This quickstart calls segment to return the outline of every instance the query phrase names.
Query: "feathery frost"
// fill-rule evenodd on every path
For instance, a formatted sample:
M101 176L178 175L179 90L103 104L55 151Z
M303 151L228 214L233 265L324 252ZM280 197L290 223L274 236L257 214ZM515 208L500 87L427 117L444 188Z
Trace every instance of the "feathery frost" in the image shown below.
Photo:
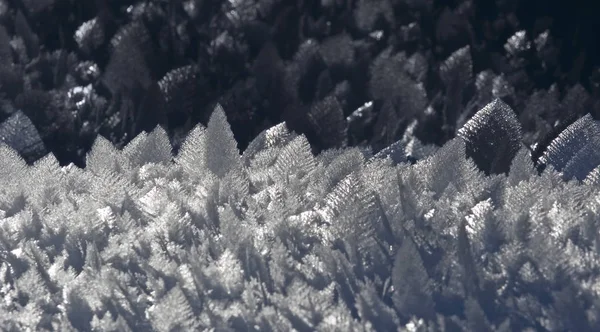
M496 99L474 115L458 132L458 136L462 138L467 144L467 153L484 172L491 174L507 173L511 162L521 146L521 133L520 126L515 114L509 106L499 99Z
M497 99L482 109L459 131L459 136L440 148L422 146L408 128L404 138L375 156L358 148L329 149L315 156L305 136L291 133L283 123L260 133L241 156L221 106L217 106L206 128L200 125L191 131L175 157L162 127L139 135L121 151L99 136L87 158L87 168L61 167L51 154L30 166L7 144L0 144L0 320L0 330L91 331L183 331L206 330L233 331L335 331L558 330L599 331L600 282L598 220L600 216L599 166L597 124L588 116L574 123L552 142L541 159L547 166L542 172L535 168L530 151L523 146L515 115L506 104Z
M593 120L591 115L587 114L569 126L555 138L547 148L540 160L541 163L552 166L555 170L560 171L571 161L571 159L587 145L593 137L600 135L600 126L597 121Z

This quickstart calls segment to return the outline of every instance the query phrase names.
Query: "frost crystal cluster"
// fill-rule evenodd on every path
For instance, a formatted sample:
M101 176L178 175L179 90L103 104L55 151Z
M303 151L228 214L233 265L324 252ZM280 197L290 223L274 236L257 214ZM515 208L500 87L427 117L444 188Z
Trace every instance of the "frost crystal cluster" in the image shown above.
M0 150L0 331L522 331L600 331L600 230L600 168L600 126L588 116L576 121L552 141L537 163L546 167L535 169L530 151L521 143L521 128L510 107L497 99L483 108L459 130L458 137L439 148L422 144L407 131L402 140L375 155L359 148L331 149L314 156L306 138L289 131L284 123L262 132L240 156L222 108L218 105L206 128L198 124L189 134L175 157L163 128L139 135L121 151L103 138L98 138L87 158L87 168L61 167L51 154L28 167L15 151L3 145Z

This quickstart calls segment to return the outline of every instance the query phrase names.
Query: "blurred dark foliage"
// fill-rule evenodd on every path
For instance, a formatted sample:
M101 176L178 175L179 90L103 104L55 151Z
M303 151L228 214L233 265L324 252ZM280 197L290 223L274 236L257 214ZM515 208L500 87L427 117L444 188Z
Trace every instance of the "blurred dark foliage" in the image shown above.
M291 130L306 134L315 152L331 147L371 146L376 152L399 140L410 123L416 122L413 132L422 142L441 144L455 136L472 115L495 98L500 98L516 112L523 129L522 140L531 148L536 161L559 133L588 111L597 120L600 115L600 52L595 34L599 26L589 2L489 0L231 0L118 1L114 0L0 0L0 122L20 112L31 121L21 121L19 125L36 127L19 131L23 141L35 141L36 130L42 141L20 151L30 161L47 152L53 152L62 165L73 162L81 167L95 137L100 134L122 147L135 136L160 124L167 130L176 151L182 138L196 123L206 123L215 103L222 103L241 150L264 129L285 120Z

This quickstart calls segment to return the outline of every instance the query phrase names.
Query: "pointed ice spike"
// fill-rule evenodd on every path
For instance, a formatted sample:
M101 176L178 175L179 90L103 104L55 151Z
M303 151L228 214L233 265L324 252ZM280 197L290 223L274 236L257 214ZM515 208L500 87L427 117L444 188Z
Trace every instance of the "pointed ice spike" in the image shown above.
M467 150L467 155L472 158L481 170L488 174L508 173L512 160L519 150L521 146L521 128L514 112L509 106L499 99L495 99L474 115L458 132L458 136L466 142Z
M98 136L95 141L90 151L86 157L86 170L92 171L94 173L99 174L103 170L107 170L116 171L124 166L125 158L123 158L122 153L108 140L102 136Z
M443 63L440 68L440 75L446 86L454 84L465 84L472 76L472 60L470 50L470 46L465 46L451 54Z
M592 118L590 114L587 114L576 121L559 134L557 138L553 140L540 158L539 162L546 165L552 165L557 171L561 171L578 152L594 137L600 136L600 124Z
M172 158L172 148L166 131L162 127L158 126L149 134L141 133L123 149L123 153L129 158L133 165L141 166L150 163L168 163Z
M21 154L28 162L32 162L47 153L45 146L37 130L29 118L21 111L17 111L1 124L0 125L0 141L3 142Z
M577 152L565 166L563 170L563 176L565 180L569 180L573 178L582 181L600 164L600 146L600 136L594 136L586 145Z
M243 153L242 157L244 165L248 166L253 157L259 152L267 148L278 147L282 147L296 137L296 135L288 130L285 121L279 124L264 130L254 139L250 143Z
M274 172L273 176L277 179L285 183L289 182L291 178L302 178L311 172L316 166L316 161L311 152L311 148L309 143L305 136L302 135L295 138L280 151L276 162L273 167Z
M523 146L521 148L513 159L511 164L510 169L508 176L508 181L510 185L516 185L522 181L526 181L533 175L537 174L532 159L530 150L529 150Z
M200 171L205 167L204 159L204 153L206 138L205 133L206 129L202 124L198 124L195 128L190 131L184 141L175 160L177 164L181 165L188 173L196 173Z
M600 185L600 166L598 166L587 175L583 182L588 185L593 185L595 186Z
M507 41L504 46L504 48L511 56L515 57L527 51L531 47L531 43L528 38L525 29L517 32L511 37Z
M18 179L25 171L27 166L23 158L14 149L9 146L5 144L0 144L0 183L9 183L14 181L14 179Z
M206 165L209 170L220 178L224 177L226 173L232 170L241 168L241 159L233 133L227 120L225 112L220 104L217 104L210 118L206 132L206 142L205 159Z

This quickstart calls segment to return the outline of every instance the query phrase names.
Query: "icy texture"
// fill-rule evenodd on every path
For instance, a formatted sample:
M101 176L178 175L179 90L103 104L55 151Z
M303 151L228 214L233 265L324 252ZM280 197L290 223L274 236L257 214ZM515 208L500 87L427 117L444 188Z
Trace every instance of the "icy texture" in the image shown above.
M598 165L591 164L586 167L578 163L585 162L590 158L594 158L593 152L597 149L597 141L600 136L600 124L596 121L587 113L585 116L576 121L559 134L557 138L552 141L540 159L541 163L551 166L558 171L564 171L564 176L568 179L575 177L581 180Z
M528 41L525 29L520 31L516 32L513 36L509 38L507 42L504 46L505 50L512 56L516 56L520 53L526 52L531 46L531 43Z
M520 124L511 108L499 99L496 99L474 115L458 132L458 136L465 140L467 144L467 155L472 158L481 169L488 174L492 173L496 174L508 172L509 167L512 160L520 147L522 137L521 136Z
M0 141L6 144L12 148L33 159L40 157L46 154L46 149L42 141L38 132L29 118L24 113L19 111L16 112L0 125Z
M10 146L0 146L0 331L251 331L509 331L514 330L599 331L600 279L598 221L600 210L597 157L585 144L568 158L557 158L576 143L572 138L591 119L584 119L566 132L546 156L551 163L540 175L534 167L529 149L516 143L519 131L509 107L495 100L466 124L459 136L438 149L411 149L418 141L408 133L396 145L376 156L357 148L331 149L314 156L305 136L291 133L283 123L262 132L240 157L223 109L217 105L206 128L199 125L191 131L177 155L173 157L167 136L161 127L137 137L121 151L103 138L98 138L88 156L87 168L61 167L51 154L28 166ZM563 180L552 164L559 160L577 176L584 173L574 163L593 169L583 182ZM500 174L486 175L477 167L483 165ZM419 150L412 165L402 157Z
M440 70L441 70L440 75L442 80L446 85L455 84L465 84L472 76L472 59L470 53L470 47L467 46L460 49L451 54L442 64Z

